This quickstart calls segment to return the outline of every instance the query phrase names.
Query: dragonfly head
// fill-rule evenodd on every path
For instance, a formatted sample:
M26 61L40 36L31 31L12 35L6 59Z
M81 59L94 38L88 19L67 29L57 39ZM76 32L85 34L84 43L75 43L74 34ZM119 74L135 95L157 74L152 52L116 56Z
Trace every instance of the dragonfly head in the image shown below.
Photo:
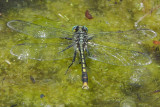
M88 32L88 28L84 26L74 26L72 29L73 32L82 33L87 33Z

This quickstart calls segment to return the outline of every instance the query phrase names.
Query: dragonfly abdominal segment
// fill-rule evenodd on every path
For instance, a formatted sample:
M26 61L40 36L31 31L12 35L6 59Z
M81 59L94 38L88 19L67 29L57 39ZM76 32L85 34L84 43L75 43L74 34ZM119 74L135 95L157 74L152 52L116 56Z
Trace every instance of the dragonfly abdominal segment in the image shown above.
M86 63L85 58L89 58L98 61L109 64L121 66L141 66L150 64L152 62L150 56L146 53L143 50L137 43L141 43L142 42L153 38L157 36L156 32L152 30L148 29L139 29L117 32L100 32L93 34L88 34L88 30L87 27L83 26L74 26L72 30L75 32L69 32L62 29L59 29L55 27L46 27L32 23L20 20L12 20L7 23L7 26L13 30L31 36L38 39L37 40L44 40L41 42L36 43L33 41L23 41L26 43L23 43L13 46L11 50L10 51L11 54L17 57L22 60L23 59L27 59L27 58L41 61L48 60L57 60L67 58L73 58L72 62L68 67L66 73L75 61L77 53L79 52L80 56L82 71L82 80L83 84L82 88L84 89L88 89L89 88L88 83L88 77L86 67ZM47 43L43 42L46 40L51 40L53 37L53 39L60 38L65 40L56 41L56 43ZM103 44L105 45L100 45Z

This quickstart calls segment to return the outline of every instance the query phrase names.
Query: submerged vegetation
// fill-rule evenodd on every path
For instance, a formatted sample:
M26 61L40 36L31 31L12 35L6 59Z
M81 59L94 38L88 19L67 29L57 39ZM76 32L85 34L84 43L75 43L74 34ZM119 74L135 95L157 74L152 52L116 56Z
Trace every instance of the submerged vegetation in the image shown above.
M20 0L12 1L8 0L7 2L0 2L0 31L1 35L0 42L0 78L1 82L0 91L1 96L0 105L2 107L11 106L15 106L19 107L23 106L38 107L50 107L54 106L58 107L73 106L107 106L112 107L119 106L123 107L128 106L137 107L155 107L160 105L160 90L160 83L159 60L159 45L154 43L153 41L159 41L159 25L160 21L159 19L160 7L159 9L160 2L157 0L136 0L132 1L116 0L93 0L84 1L86 0L67 0L69 1L61 0L44 0L43 2L40 0L34 1L36 0ZM72 58L53 61L40 61L29 59L20 59L10 54L10 51L13 46L24 43L55 43L63 40L43 39L36 39L30 36L12 31L6 25L6 23L11 20L22 20L49 27L54 27L66 30L67 31L71 31L73 26L78 25L83 25L89 28L88 33L95 33L107 31L124 31L132 29L146 28L151 29L157 33L157 37L156 38L139 43L139 44L152 59L152 63L145 66L120 66L107 64L89 59L86 59L87 68L88 72L90 87L87 91L81 88L81 69L78 61L71 67L66 75L64 75L67 67L72 62ZM100 39L97 43L114 47L116 46L114 44L106 42L101 42ZM87 17L85 14L88 9Z

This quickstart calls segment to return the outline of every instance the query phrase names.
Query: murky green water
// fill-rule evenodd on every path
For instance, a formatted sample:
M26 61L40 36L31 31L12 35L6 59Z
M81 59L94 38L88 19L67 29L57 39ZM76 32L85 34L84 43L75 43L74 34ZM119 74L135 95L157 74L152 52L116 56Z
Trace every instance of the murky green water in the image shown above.
M160 107L160 67L158 59L159 51L155 51L158 45L153 44L153 40L149 40L144 43L144 48L150 55L153 59L152 64L145 66L126 66L128 67L110 65L89 59L87 59L87 67L89 78L89 90L82 90L81 73L81 66L78 62L78 57L74 65L69 70L68 74L64 75L65 71L72 60L71 58L55 61L38 61L29 59L21 60L10 54L10 49L15 45L21 43L42 43L40 42L52 43L56 41L52 39L48 40L45 40L36 39L31 36L18 33L6 27L6 23L11 20L23 20L36 23L37 24L50 27L53 26L70 31L74 25L84 25L88 27L89 33L93 32L126 30L138 28L148 28L153 30L157 33L157 37L154 40L159 40L159 24L160 10L158 7L160 4L159 0L138 1L140 0L129 1L117 0L113 1L109 0L68 0L69 1L59 0L54 1L50 0L40 1L27 1L15 2L8 0L8 2L0 2L2 9L1 7L0 25L0 79L1 83L0 88L0 106L3 107L76 107L83 107L87 106L96 107ZM84 14L87 9L93 17L93 19L87 19ZM135 27L135 22L137 22L138 27Z

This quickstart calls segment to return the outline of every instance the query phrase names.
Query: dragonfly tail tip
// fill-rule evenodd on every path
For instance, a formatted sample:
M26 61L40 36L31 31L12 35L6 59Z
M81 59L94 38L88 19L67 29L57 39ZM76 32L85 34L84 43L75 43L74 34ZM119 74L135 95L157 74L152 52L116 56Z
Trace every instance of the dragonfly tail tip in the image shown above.
M89 89L89 87L87 83L88 82L84 82L82 88L83 89Z

